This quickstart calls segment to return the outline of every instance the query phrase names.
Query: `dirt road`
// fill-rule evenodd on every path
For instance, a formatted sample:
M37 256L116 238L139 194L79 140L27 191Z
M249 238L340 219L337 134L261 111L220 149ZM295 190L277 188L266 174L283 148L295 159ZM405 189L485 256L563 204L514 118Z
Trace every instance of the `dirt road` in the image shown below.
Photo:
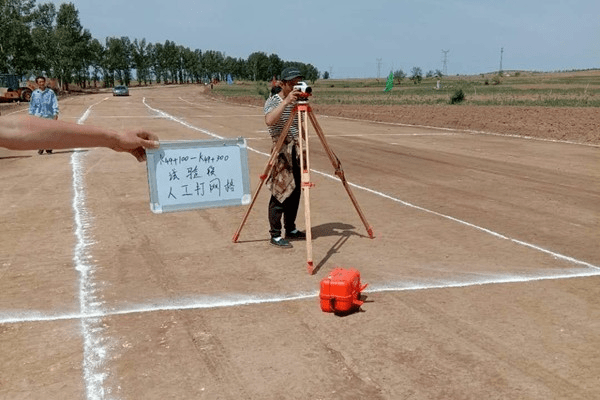
M236 244L230 240L247 209L239 207L159 214L150 213L146 169L129 156L104 149L61 151L39 157L36 152L4 152L0 159L0 223L3 229L0 250L0 399L591 399L600 392L600 247L600 149L596 146L544 141L317 116L331 146L341 161L352 189L377 238L370 239L316 139L311 143L313 255L319 271L313 276L307 274L305 243L296 241L291 251L268 246L267 193L263 190ZM166 140L246 137L252 188L257 186L270 146L260 108L211 101L193 86L131 90L130 98L99 95L71 98L61 103L62 119L120 128L146 126ZM322 313L318 301L319 282L335 266L358 268L368 286L362 311L345 317ZM304 227L301 207L298 225Z

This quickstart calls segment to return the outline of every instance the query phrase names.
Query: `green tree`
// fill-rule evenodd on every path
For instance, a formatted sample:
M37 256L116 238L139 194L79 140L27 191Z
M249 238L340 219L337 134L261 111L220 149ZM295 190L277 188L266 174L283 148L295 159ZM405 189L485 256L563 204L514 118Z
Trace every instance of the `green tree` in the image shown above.
M422 71L420 67L413 67L411 70L411 75L410 80L412 80L414 84L418 84L422 81L423 77L422 75L423 75Z
M59 78L61 85L64 89L68 90L68 84L72 82L74 73L80 70L84 64L88 61L89 43L91 40L91 35L88 30L84 30L79 20L79 12L72 3L62 3L57 14L55 35L56 51L56 57L51 62L54 75Z
M230 56L226 56L224 60L223 65L223 71L225 75L225 76L230 75L235 79L239 79L240 77L237 59L234 58Z
M205 75L209 80L216 79L222 80L222 76L224 59L223 53L216 51L212 50L208 50L203 53L202 60L202 64L204 69Z
M90 54L90 59L91 79L94 83L94 87L96 87L98 82L100 79L100 75L102 71L103 62L104 58L105 50L102 44L96 39L92 39L89 46Z
M57 12L53 3L46 3L38 6L34 13L33 23L33 27L31 32L32 40L36 50L36 55L32 60L35 71L35 75L44 74L48 76L54 76L52 69L52 61L57 57L56 44L55 28Z
M238 58L237 60L236 58L236 76L240 79L245 79L247 80L251 78L250 76L249 69L247 65L247 60L242 58Z
M155 78L157 83L159 84L166 81L166 68L163 54L164 50L163 45L159 43L148 45L148 51L150 56L151 64L151 71Z
M120 84L129 85L131 80L131 50L132 46L128 37L123 37L119 38L113 37L106 38L105 67L107 72L106 77L108 80L104 86L113 86L115 81L118 80Z
M393 76L398 82L398 84L402 84L401 83L404 78L406 78L406 74L402 69L398 69L400 70L396 70L393 74Z
M450 104L456 104L460 103L465 100L465 95L461 87L460 89L456 90L450 99Z
M271 54L270 56L269 54L269 62L267 76L268 74L267 80L269 80L273 78L274 77L278 77L282 71L284 62L283 61L279 56L275 54Z
M305 64L301 70L302 71L305 78L307 80L314 84L319 77L319 73L318 69L311 64Z
M179 54L177 46L175 43L168 40L166 40L163 46L162 59L166 74L165 79L165 83L169 83L169 81L175 84L177 80L177 76L179 61Z
M123 77L123 81L122 83L128 86L130 85L132 77L132 48L133 46L128 36L124 36L120 38L122 44L123 52L121 60L120 67Z
M31 22L33 17L32 13L35 5L35 0L0 0L0 72L11 73L18 75L21 79L28 72L34 69L32 62L36 57L36 52L31 35Z
M134 39L131 50L132 67L136 69L136 73L138 84L139 86L143 82L146 86L150 78L150 62L151 60L146 41L145 38L138 41L138 39Z
M251 78L254 81L266 81L272 78L270 76L271 71L269 67L270 67L270 61L268 56L263 52L253 52L248 58L248 66Z
M194 82L199 83L202 81L203 74L202 57L202 51L196 48L193 52L193 57L192 70L191 72Z

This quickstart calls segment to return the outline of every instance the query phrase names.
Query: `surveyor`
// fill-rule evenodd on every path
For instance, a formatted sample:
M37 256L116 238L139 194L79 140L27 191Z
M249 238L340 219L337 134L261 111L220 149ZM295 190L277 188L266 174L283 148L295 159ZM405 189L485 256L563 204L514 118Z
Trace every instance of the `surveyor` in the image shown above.
M280 248L292 248L291 240L299 240L306 239L306 233L298 230L295 223L301 195L301 178L298 141L298 122L296 113L293 122L288 131L286 139L275 162L270 176L266 183L271 191L271 196L268 207L268 216L270 227L270 244ZM265 121L274 146L277 141L292 113L300 91L293 88L303 79L300 72L295 66L283 69L279 82L281 90L268 98L264 106ZM285 237L282 236L282 217L285 231Z

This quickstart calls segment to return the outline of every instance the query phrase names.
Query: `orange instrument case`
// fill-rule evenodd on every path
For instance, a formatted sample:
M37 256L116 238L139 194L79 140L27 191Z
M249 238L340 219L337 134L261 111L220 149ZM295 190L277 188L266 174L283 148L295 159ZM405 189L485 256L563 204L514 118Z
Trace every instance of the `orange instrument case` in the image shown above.
M360 272L352 268L347 270L339 267L333 269L326 278L323 278L320 284L320 302L322 311L327 312L332 312L338 314L343 314L352 312L360 308L363 303L360 299L362 290L366 288L367 284L361 286L360 277Z

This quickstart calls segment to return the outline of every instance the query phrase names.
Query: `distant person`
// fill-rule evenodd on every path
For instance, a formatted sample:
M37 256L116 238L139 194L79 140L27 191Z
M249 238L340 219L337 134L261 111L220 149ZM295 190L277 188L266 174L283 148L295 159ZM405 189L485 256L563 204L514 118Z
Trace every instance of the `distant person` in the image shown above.
M306 234L296 228L295 220L297 215L301 194L301 176L299 156L298 120L296 115L290 127L284 144L272 169L270 177L266 183L272 192L268 207L268 215L270 227L270 244L280 248L291 248L290 239L306 239ZM268 98L264 106L265 122L274 145L277 141L291 115L300 91L293 88L302 78L300 71L296 68L291 67L283 70L279 86L281 90ZM285 239L282 235L282 216L285 230Z
M41 148L66 149L75 148L106 147L118 152L127 152L133 155L140 162L146 160L145 149L159 148L158 138L155 134L142 129L128 130L122 133L108 129L90 125L80 125L73 123L48 119L37 118L25 115L0 116L0 146L12 150L33 150Z
M58 120L59 109L56 95L53 90L46 86L46 79L43 75L36 78L37 89L33 91L30 101L29 110L29 114L37 117ZM43 155L44 149L39 149L38 154ZM52 154L52 149L45 149L48 154Z

